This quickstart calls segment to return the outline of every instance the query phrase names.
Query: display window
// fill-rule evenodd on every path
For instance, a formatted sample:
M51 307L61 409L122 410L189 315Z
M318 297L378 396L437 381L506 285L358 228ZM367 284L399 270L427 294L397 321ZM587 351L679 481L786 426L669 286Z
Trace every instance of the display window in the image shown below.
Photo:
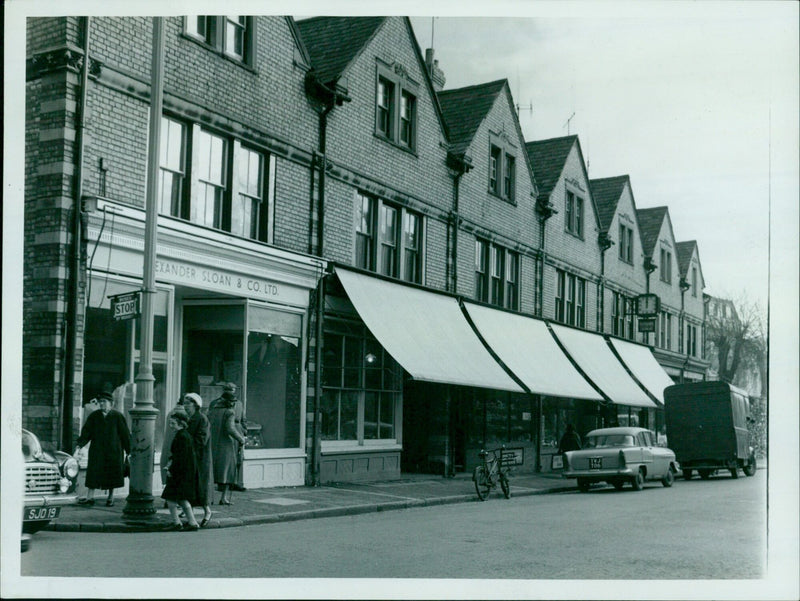
M302 315L238 300L220 303L186 302L183 308L182 390L201 394L205 407L221 396L224 384L230 382L236 384L244 409L244 424L247 440L246 448L279 449L301 447L302 383Z

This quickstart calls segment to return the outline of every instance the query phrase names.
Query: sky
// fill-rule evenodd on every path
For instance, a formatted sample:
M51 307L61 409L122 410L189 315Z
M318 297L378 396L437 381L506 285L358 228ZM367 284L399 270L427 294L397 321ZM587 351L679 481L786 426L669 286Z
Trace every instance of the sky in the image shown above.
M448 89L508 78L526 141L578 134L591 179L629 174L637 208L668 206L676 241L697 240L707 294L729 297L745 296L767 307L770 202L773 218L782 219L779 207L797 200L798 64L797 20L787 10L792 4L758 6L733 2L713 10L682 10L688 7L676 3L670 12L628 10L632 5L604 4L601 15L592 4L570 16L552 11L528 11L506 18L464 17L411 18L422 52L432 44Z

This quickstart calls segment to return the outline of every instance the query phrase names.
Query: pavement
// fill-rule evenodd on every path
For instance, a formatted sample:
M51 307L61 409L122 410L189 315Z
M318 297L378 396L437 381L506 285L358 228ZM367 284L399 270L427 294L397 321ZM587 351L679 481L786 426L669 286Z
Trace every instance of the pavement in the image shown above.
M243 492L234 492L231 506L212 505L212 519L205 528L223 528L349 515L468 502L479 502L470 474L459 474L451 478L426 474L404 474L400 479L389 481L329 484L322 486L309 486L249 489ZM118 496L113 507L105 507L105 495L99 490L94 506L69 505L62 508L60 517L47 526L46 530L78 532L149 532L162 530L172 522L162 499L156 495L154 502L156 513L149 518L131 518L122 512L126 504L124 496ZM565 479L559 473L511 474L511 496L518 497L576 490L576 480ZM501 502L505 500L498 485L485 502ZM203 508L194 508L198 522L203 518Z

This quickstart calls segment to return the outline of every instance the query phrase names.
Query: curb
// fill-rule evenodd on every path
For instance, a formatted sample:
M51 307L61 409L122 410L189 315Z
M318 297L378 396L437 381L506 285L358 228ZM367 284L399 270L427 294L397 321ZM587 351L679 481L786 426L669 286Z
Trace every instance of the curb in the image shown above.
M371 513L481 501L474 495L455 495L451 496L374 503L317 509L296 512L246 516L240 518L224 517L212 520L203 530L258 525L323 518L338 517ZM95 523L84 522L74 523L51 523L44 529L49 531L66 532L111 533L135 533L160 532L168 523L167 519L151 523L128 523L124 521L114 521ZM513 492L512 498L555 493L573 490L574 486L560 486L542 489L527 489Z

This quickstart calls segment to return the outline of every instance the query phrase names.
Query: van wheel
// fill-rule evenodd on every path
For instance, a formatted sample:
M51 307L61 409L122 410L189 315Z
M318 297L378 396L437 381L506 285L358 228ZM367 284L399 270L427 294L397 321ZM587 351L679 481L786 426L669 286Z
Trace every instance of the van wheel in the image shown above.
M710 478L712 471L711 469L701 469L697 471L701 479L706 480Z
M685 468L682 470L683 476L684 480L690 480L693 476L693 471L694 470Z
M734 479L738 479L739 476L737 467L734 467L729 469L731 476Z
M662 479L662 485L665 487L671 487L673 484L675 479L672 467L670 466L667 471L666 475Z
M744 474L749 477L754 476L757 468L756 459L754 455L750 455L747 462L743 468Z
M635 491L641 491L643 487L645 479L643 471L640 469L635 476L631 481L632 486Z

